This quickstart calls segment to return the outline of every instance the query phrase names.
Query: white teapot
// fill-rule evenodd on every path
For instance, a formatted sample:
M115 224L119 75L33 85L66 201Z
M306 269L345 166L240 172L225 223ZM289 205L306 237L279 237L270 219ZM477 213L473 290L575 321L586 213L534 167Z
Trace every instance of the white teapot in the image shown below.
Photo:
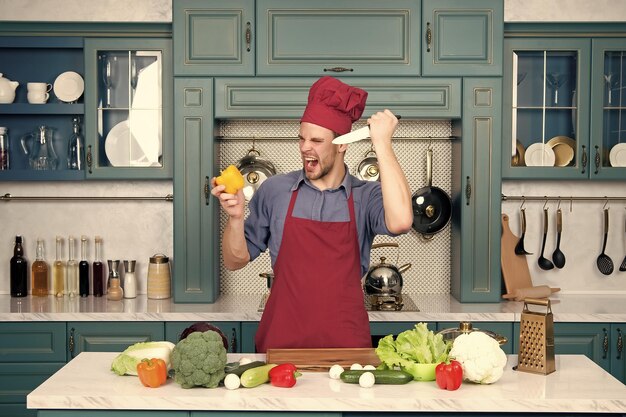
M6 78L4 78L2 73L0 73L0 103L6 104L7 103L13 103L15 96L15 91L19 84L19 83L15 81L11 81Z

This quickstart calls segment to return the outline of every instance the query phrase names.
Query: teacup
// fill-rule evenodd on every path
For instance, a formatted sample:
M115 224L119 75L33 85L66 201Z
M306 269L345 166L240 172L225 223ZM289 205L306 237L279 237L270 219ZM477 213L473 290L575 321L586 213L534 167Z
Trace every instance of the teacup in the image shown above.
M33 92L46 93L52 90L52 86L53 85L41 82L28 82L27 84L27 88L28 92Z
M49 98L49 93L45 92L35 92L29 91L27 95L27 99L29 103L34 104L42 104L46 103Z

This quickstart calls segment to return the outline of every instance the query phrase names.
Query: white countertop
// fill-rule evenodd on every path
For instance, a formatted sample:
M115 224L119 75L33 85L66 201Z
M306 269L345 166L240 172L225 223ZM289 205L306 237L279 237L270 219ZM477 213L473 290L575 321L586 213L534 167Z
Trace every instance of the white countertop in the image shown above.
M405 411L446 412L540 412L597 413L626 413L626 387L584 355L557 355L556 360L556 372L546 376L511 370L517 362L517 355L510 355L503 377L493 385L480 385L466 382L456 391L439 390L435 382L411 382L405 385L377 385L367 388L330 379L326 372L314 373L304 372L292 389L277 388L267 384L254 388L229 391L222 387L211 389L197 388L184 390L170 378L164 386L155 389L143 387L137 377L128 376L120 377L110 371L110 364L117 353L84 352L75 358L27 396L27 407L31 409L64 409L203 410L290 411L369 411L400 412ZM228 355L230 361L242 355ZM265 355L245 355L261 359Z
M259 321L262 313L258 311L262 295L223 295L213 304L186 304L174 303L172 299L159 300L147 299L146 295L141 295L134 299L124 299L120 301L110 301L103 297L74 298L38 297L13 298L8 295L0 295L0 322L39 321ZM508 322L519 321L524 303L509 301L498 303L461 303L449 295L420 295L408 294L420 311L369 312L370 322L405 321L409 322L448 321L497 321ZM622 295L563 295L557 294L551 298L554 322L626 322L626 304ZM536 306L532 310L545 311L544 307Z

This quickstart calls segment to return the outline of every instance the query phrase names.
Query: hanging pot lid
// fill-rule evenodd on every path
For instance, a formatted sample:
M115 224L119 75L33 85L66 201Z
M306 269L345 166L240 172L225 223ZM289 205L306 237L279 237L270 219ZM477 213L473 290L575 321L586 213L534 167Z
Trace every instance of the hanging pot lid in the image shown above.
M249 201L260 185L268 178L276 174L276 169L272 162L260 156L260 152L255 149L253 144L253 148L248 151L247 155L242 158L238 161L237 166L244 178L244 182L243 193L246 200Z
M357 168L357 177L365 181L379 181L380 177L378 161L374 150L370 149L365 155L363 159L360 162Z

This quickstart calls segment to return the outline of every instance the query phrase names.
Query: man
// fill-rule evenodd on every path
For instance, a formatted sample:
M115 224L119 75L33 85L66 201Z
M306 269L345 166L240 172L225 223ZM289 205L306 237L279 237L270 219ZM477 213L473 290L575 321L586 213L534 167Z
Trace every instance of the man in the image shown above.
M392 148L391 141L398 119L388 110L374 114L368 120L371 140L377 155L380 173L380 183L362 181L349 174L344 158L348 146L331 144L335 137L349 132L353 122L359 119L365 107L367 92L348 85L332 77L323 77L311 86L307 106L301 119L299 135L299 146L303 169L268 178L256 192L249 204L250 214L244 221L244 198L241 190L235 195L224 192L224 186L217 186L213 178L212 194L219 198L222 207L229 216L222 238L222 255L226 269L237 271L269 247L274 273L272 291L265 308L255 340L258 352L272 348L371 347L368 316L365 310L361 280L369 266L369 255L373 238L378 234L395 235L405 233L411 228L413 219L410 189Z

